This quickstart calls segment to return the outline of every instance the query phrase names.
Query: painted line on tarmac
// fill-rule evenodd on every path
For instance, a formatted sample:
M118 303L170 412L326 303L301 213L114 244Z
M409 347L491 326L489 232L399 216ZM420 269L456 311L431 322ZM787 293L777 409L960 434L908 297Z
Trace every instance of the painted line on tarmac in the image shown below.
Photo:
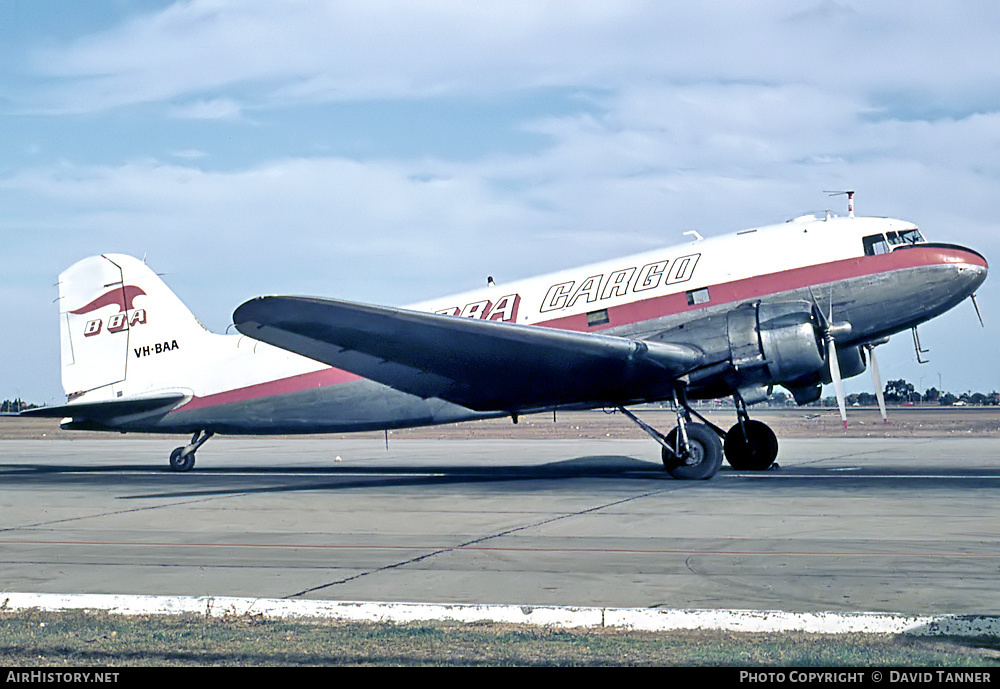
M324 600L98 594L57 594L0 592L0 613L39 610L52 612L97 611L122 615L169 615L192 614L209 617L262 617L280 619L331 619L350 622L371 622L401 624L415 622L502 623L567 628L615 628L645 631L685 631L696 630L756 633L799 632L830 634L855 633L931 636L1000 636L1000 615L949 615L917 616L894 613L851 612L809 612L635 608L363 602L345 602Z
M787 557L895 557L957 559L999 559L1000 553L995 552L977 553L949 551L887 550L774 550L667 548L632 548L496 546L476 545L478 541L468 544L406 544L344 543L340 544L320 543L182 542L13 539L0 539L0 545L5 546L98 547L183 548L187 549L202 548L214 550L227 549L261 549L339 551L351 550L372 551L469 551L523 553L571 553L657 555L691 555Z

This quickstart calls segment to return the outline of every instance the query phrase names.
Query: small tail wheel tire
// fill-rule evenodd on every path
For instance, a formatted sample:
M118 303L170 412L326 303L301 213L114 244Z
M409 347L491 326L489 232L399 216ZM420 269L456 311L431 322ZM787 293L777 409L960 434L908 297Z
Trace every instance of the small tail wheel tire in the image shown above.
M664 467L673 478L684 480L706 480L712 478L721 467L723 456L722 444L717 434L707 426L703 424L687 423L686 428L688 439L687 455L678 455L664 446L661 453ZM672 447L678 447L678 429L674 429L666 437L668 444Z
M759 421L748 419L741 424L737 423L726 434L724 444L725 457L734 469L746 471L763 471L769 469L775 461L778 451L778 441L773 431L765 424Z
M174 471L183 472L188 471L194 466L195 460L195 455L193 452L186 455L183 452L184 447L178 447L173 450L170 456L170 466Z

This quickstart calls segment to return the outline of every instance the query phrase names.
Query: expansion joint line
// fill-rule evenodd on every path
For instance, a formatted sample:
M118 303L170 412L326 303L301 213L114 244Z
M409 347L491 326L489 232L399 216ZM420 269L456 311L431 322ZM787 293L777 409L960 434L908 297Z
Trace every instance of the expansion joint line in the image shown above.
M283 596L284 599L291 599L360 579L367 576L404 567L444 554L479 545L488 541L508 536L525 530L547 525L566 519L593 513L641 499L671 491L676 489L663 489L643 493L586 509L551 517L531 523L508 529L504 531L480 537L457 545L441 548L418 556L363 572L338 580L308 588L301 591Z

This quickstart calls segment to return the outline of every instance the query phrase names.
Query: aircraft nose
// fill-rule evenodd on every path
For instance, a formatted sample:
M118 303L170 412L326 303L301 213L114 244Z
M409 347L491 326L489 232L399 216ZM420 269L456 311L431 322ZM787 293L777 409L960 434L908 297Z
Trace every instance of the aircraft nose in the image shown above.
M937 261L942 264L954 266L958 276L966 291L970 294L976 290L986 279L988 272L988 264L984 256L975 250L966 247L955 245L932 245L937 251Z
M966 254L965 260L960 267L960 272L965 276L969 283L972 291L978 288L986 279L988 272L988 264L984 256L973 250L964 248L960 249Z

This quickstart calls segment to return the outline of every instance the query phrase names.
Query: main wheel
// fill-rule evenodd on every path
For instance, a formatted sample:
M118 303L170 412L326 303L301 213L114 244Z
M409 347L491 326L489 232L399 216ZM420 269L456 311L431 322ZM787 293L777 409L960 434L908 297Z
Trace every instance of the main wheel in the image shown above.
M189 471L194 466L195 460L195 455L193 452L186 455L183 454L183 447L178 447L173 450L170 456L170 465L173 470L181 472Z
M718 471L722 463L722 443L714 431L702 424L688 423L686 427L689 448L687 456L679 456L664 447L661 454L665 469L675 478L683 480L704 480L712 478ZM667 443L673 447L677 446L678 428L667 434Z
M778 441L772 430L765 424L759 421L747 419L742 425L738 423L731 428L725 436L724 449L726 458L731 466L737 470L760 471L767 470L773 464L778 452Z

